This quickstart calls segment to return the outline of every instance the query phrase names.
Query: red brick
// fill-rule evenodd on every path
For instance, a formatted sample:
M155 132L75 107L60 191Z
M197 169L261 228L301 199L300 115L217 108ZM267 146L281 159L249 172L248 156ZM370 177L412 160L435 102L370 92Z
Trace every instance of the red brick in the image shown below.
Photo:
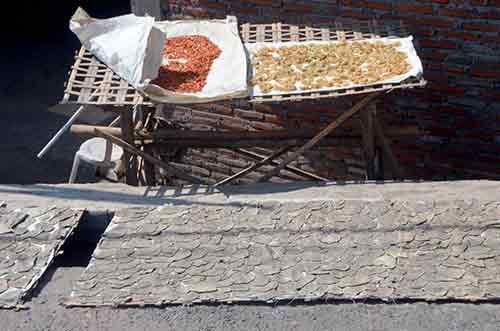
M485 97L489 97L498 100L500 100L500 91L490 90L485 90L481 92L481 95ZM500 116L498 120L500 123Z
M462 67L452 66L447 65L443 65L443 69L449 72L456 73L465 73L466 71L466 69Z
M432 51L424 51L420 53L420 57L424 59L427 59L437 61L443 61L449 55L445 53L443 53Z
M200 5L205 6L209 8L220 9L226 9L226 3L216 2L212 0L199 0Z
M426 18L418 18L417 21L419 24L428 25L438 28L450 28L453 26L452 21L450 21L438 18L430 18L424 17Z
M480 37L471 33L459 31L443 31L439 33L446 37L450 38L463 39L461 40L475 41L480 39Z
M452 94L459 94L457 95L463 94L465 93L465 89L463 88L451 86L444 84L431 84L433 83L429 84L428 88L435 91L440 92Z
M288 4L288 3L284 5L283 8L286 11L294 11L305 12L309 12L313 10L313 6L309 4Z
M372 18L368 15L358 11L348 10L342 10L339 14L339 16L344 17L354 18L362 20L367 20Z
M494 133L490 133L478 131L474 131L472 132L468 132L463 135L464 138L482 140L486 141L490 141L494 140L496 135Z
M362 5L367 8L382 10L388 11L392 8L391 7L390 3L378 1L368 0L364 0L363 2L362 0Z
M253 3L259 5L264 5L262 6L269 5L274 7L278 7L281 6L282 1L278 0L246 0L247 3Z
M433 110L439 113L445 113L457 115L463 115L467 113L467 111L463 108L448 106L444 106L435 109Z
M471 68L470 72L472 75L489 78L499 78L500 80L500 70L494 68L490 68L486 65L484 66L479 66Z
M429 130L430 135L445 137L451 138L456 136L456 130L453 128L432 127L431 127Z
M432 6L428 5L420 5L404 3L402 4L397 4L395 7L396 10L406 12L412 12L422 14L432 14L433 10Z
M463 26L465 30L477 31L486 32L499 32L500 30L500 26L492 25L493 24L479 23L465 23Z
M477 15L476 13L470 10L463 9L449 8L439 9L439 15L441 16L460 17L465 17L469 18L473 17Z
M488 11L482 12L478 15L482 18L487 19L491 19L496 20L500 19L500 11L490 10L486 10Z
M420 39L420 44L424 47L430 48L451 49L453 49L457 48L457 47L456 43L448 40L444 40L426 39L422 39L421 41Z

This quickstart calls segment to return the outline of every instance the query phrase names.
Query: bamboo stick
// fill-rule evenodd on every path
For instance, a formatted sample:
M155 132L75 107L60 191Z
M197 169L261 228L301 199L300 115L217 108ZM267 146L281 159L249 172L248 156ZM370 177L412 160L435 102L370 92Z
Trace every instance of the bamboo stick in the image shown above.
M228 184L233 181L240 177L244 176L244 175L253 171L270 162L274 159L282 155L288 151L291 147L292 146L287 146L258 162L223 180L215 184L214 187L222 186L223 185Z
M356 104L348 111L344 113L335 120L319 133L305 144L297 150L284 159L280 164L270 171L268 172L259 179L259 182L267 181L274 176L279 174L287 165L297 159L301 155L319 143L323 139L327 136L334 130L344 123L344 122L362 109L367 105L374 99L379 96L379 93L373 93L365 97Z
M174 167L173 167L162 161L146 153L139 150L133 146L119 138L102 131L98 129L95 129L95 135L109 140L113 143L121 147L131 153L141 157L147 161L148 161L178 177L196 184L203 184L203 182L199 179L191 176Z

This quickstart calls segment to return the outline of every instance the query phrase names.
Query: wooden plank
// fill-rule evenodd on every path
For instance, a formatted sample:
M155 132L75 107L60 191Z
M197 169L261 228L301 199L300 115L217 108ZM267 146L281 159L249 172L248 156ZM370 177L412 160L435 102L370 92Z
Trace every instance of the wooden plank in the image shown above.
M168 140L175 139L205 139L222 140L257 139L310 138L314 137L317 132L309 129L285 130L287 129L274 130L252 131L219 131L197 130L184 130L160 129L152 133L139 132L138 137L143 136L148 139L164 139ZM393 137L417 135L421 133L416 126L409 126L407 127L386 129L387 135ZM350 138L361 138L361 132L357 130L353 132L338 134L330 134L329 137ZM79 128L83 128L83 125L78 125Z
M80 137L90 138L95 136L94 129L98 129L107 133L115 136L120 137L122 136L122 132L121 128L113 127L101 126L87 125L77 124L73 124L70 129L70 133Z
M276 148L288 146L302 146L310 140L308 139L299 139L295 138L289 139L275 139L271 140L267 139L244 139L232 141L215 140L191 139L164 141L155 141L154 145L157 146L174 145L179 148L224 148L228 149L260 147L265 148ZM328 137L317 143L317 146L328 147L337 146L341 145L347 147L359 147L361 143L360 139L347 137L343 138L332 138Z
M146 16L146 15L154 17L157 21L162 19L161 0L131 0L131 9L134 14L138 16Z
M285 167L285 171L286 170L309 179L321 181L328 182L329 180L325 178L298 168L289 165ZM266 157L252 151L247 150L243 149L235 149L234 151L245 156L255 158L253 159L262 160L266 158ZM279 164L276 160L272 160L271 159L270 164L274 165L278 165Z
M156 184L155 166L154 163L144 160L144 170L146 182L147 187L148 186L155 186ZM153 155L154 149L154 148L151 144L148 144L144 145L144 152L150 155Z
M403 179L403 171L401 166L399 162L392 152L389 140L386 137L384 133L381 125L377 117L373 118L374 125L374 129L377 140L383 152L388 159L391 165L393 172L394 177L397 179Z
M288 151L291 147L292 146L287 146L277 151L271 155L256 163L251 166L246 168L235 174L215 184L214 187L222 186L223 185L228 184L233 181L263 166L264 165L269 163L274 159L282 155Z
M129 150L124 150L124 156L123 156L125 172L126 180L127 185L138 186L138 161L136 156L129 152ZM124 107L121 116L121 128L122 134L124 141L128 144L134 144L134 130L132 110L130 107Z
M162 161L138 149L132 145L121 139L111 135L98 129L95 129L95 135L103 138L108 139L113 143L121 147L126 151L131 154L142 157L144 160L148 161L165 170L178 178L186 180L196 184L204 184L200 179L193 177Z
M260 178L259 182L267 181L274 176L278 175L287 165L297 159L301 155L316 145L319 141L323 139L347 120L362 109L378 96L379 96L379 93L374 93L365 97L357 103L348 111L344 113L335 120L324 129L317 135L310 140L304 145L296 151L284 159L280 164Z
M376 110L374 102L365 108L360 114L360 122L362 130L362 136L363 146L366 168L366 175L368 180L375 180L375 138L373 124L374 111Z

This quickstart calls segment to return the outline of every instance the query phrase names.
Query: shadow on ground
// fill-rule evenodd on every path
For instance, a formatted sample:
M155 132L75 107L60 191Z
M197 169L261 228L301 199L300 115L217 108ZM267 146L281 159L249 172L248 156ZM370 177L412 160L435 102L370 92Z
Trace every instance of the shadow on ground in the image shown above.
M35 156L65 122L68 118L47 112L48 107L58 103L62 98L68 71L73 61L74 52L80 47L80 43L69 29L69 19L78 6L82 6L96 17L105 17L127 13L129 9L129 1L110 0L106 1L91 0L87 1L70 0L49 2L43 1L37 2L20 0L16 3L19 8L8 14L11 19L9 33L5 42L9 47L2 47L2 79L0 79L0 98L2 105L0 124L0 153L2 161L0 165L0 183L10 184L49 183L59 183L67 181L73 156L83 140L66 134L41 161ZM80 173L81 180L90 181L95 177L92 169L83 169Z

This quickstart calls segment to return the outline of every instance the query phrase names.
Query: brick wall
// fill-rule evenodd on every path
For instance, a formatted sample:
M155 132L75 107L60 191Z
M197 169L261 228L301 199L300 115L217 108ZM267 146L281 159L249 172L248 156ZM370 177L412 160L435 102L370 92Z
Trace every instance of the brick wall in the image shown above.
M266 22L279 20L287 22L307 21L318 22L331 22L337 17L344 17L385 21L402 20L408 25L416 40L417 50L424 64L424 74L429 83L425 89L394 93L380 102L384 123L391 126L417 125L428 133L420 137L400 139L393 141L394 152L405 167L407 177L429 178L500 178L500 0L472 0L466 1L448 0L400 1L368 0L314 0L310 1L272 0L225 1L221 0L166 0L163 4L165 16L179 14L200 17L223 17L227 14L237 15L241 21ZM320 127L338 107L332 101L252 107L240 106L247 114L232 109L226 116L250 121L253 129L288 126L294 123L303 126ZM360 148L345 147L319 153L314 151L303 160L304 164L334 178L359 178Z

